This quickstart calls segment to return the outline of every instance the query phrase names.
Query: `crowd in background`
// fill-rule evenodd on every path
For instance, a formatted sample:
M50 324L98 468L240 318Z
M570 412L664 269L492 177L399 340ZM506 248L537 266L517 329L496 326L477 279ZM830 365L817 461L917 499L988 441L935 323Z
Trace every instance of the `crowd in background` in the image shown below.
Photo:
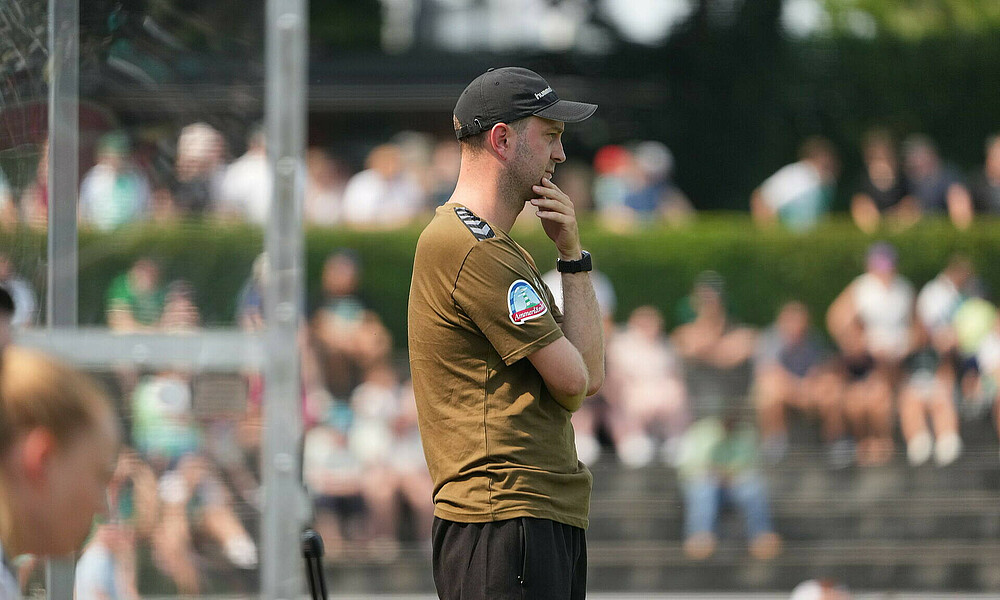
M967 228L979 214L1000 214L1000 136L990 135L985 142L983 165L966 175L940 157L932 140L923 134L909 134L900 145L886 129L874 129L865 135L860 150L864 168L854 179L842 180L838 150L824 137L808 137L799 148L799 160L779 169L748 194L746 207L760 226L778 223L796 232L814 228L830 211L838 188L850 194L849 211L858 228L870 233L884 227L895 232L913 225L925 215L944 215L959 229ZM267 220L272 183L263 128L252 127L245 139L231 145L219 130L200 121L182 128L175 139L138 148L124 131L107 132L96 141L93 165L83 173L78 214L83 227L109 231L130 223L204 217L263 225ZM403 132L369 150L361 168L353 171L347 159L318 147L308 148L305 159L306 185L303 216L308 225L389 228L424 219L449 198L457 178L460 157L457 142L415 132ZM557 183L572 197L581 213L593 212L605 226L623 233L643 224L663 222L680 227L695 217L699 199L687 197L677 185L673 155L664 143L649 140L600 147L589 164L572 158L558 168ZM47 148L42 147L34 180L15 191L0 172L0 224L45 224L47 212ZM234 158L230 148L239 145L247 150Z
M866 255L866 269L818 316L796 300L785 303L763 331L738 322L718 273L702 272L671 320L679 324L669 332L658 308L641 305L616 324L614 285L602 272L592 274L606 324L607 385L574 416L579 457L587 463L613 459L629 470L660 462L676 470L685 505L685 553L695 561L713 555L722 499L732 500L745 516L751 555L762 560L779 554L782 540L773 527L762 467L784 461L790 449L789 419L812 422L830 468L883 465L895 454L894 433L898 425L908 462L948 467L963 453L962 420L995 419L1000 379L1000 320L968 258L954 255L937 277L918 288L896 272L896 249L879 242ZM183 594L196 594L204 588L199 573L207 561L250 570L258 563L253 529L260 506L259 456L263 381L257 372L220 380L180 370L149 372L118 366L107 378L117 393L129 443L111 485L115 518L98 528L78 569L79 588L115 598L133 598L137 547L149 547L153 563ZM432 483L426 470L404 358L394 355L391 333L361 295L362 264L347 250L331 254L322 266L320 301L308 307L300 335L305 423L303 474L331 560L361 552L389 561L404 542L430 539ZM263 130L249 132L245 153L230 162L224 137L208 124L196 123L181 130L166 178L141 167L129 136L114 131L99 139L95 164L82 175L79 215L82 226L108 231L131 223L197 216L266 224L271 183ZM343 162L319 147L307 150L304 217L310 225L388 228L418 220L450 197L458 171L459 145L408 132L370 150L363 170L350 175ZM914 134L898 147L885 131L873 131L863 143L864 172L849 205L853 221L865 232L910 227L924 215L945 214L957 228L966 228L978 214L1000 214L1000 137L988 138L982 171L967 179L939 158L930 139ZM559 185L607 226L621 232L657 220L680 226L695 218L696 206L673 182L673 157L663 143L648 141L600 148L591 165L569 162L556 170ZM748 202L754 221L764 227L779 223L797 232L813 227L828 213L839 174L837 151L823 138L803 142L800 160L777 171L752 192ZM156 260L142 257L111 282L106 294L107 327L118 332L195 332L201 325L196 290L186 280L164 281ZM40 161L37 179L16 195L0 175L0 222L42 224L47 213L46 162ZM8 256L0 254L0 284L13 298L13 312L3 316L17 328L37 321L37 299L29 281L18 274ZM257 258L236 303L236 322L246 332L263 329L266 256ZM221 388L231 396L222 409L202 410L205 396ZM559 274L550 271L544 279L560 299Z

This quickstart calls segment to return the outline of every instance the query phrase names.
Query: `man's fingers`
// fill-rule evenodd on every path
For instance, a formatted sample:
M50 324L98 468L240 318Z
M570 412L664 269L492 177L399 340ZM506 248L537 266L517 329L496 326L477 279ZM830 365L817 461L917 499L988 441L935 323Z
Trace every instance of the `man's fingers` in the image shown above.
M548 198L542 197L544 198L536 198L531 200L531 204L541 209L546 209L563 213L570 215L574 215L575 213L572 205L562 202L557 199Z

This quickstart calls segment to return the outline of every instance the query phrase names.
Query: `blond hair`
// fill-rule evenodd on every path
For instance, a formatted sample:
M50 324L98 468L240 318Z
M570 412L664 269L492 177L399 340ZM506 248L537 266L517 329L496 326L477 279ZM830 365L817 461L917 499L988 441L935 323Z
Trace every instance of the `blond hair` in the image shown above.
M64 448L78 433L91 430L113 413L107 395L92 378L40 352L17 347L9 346L0 355L0 459L4 458L14 444L24 434L36 428L43 428L51 432L57 443Z

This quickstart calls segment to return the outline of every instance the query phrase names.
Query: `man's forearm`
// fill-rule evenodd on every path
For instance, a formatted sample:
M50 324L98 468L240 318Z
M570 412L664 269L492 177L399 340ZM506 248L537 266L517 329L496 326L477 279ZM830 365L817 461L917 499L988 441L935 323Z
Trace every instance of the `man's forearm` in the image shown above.
M565 273L561 275L564 301L564 317L562 327L567 338L580 353L587 368L589 378L588 395L595 393L604 382L604 346L602 316L588 272L579 273Z

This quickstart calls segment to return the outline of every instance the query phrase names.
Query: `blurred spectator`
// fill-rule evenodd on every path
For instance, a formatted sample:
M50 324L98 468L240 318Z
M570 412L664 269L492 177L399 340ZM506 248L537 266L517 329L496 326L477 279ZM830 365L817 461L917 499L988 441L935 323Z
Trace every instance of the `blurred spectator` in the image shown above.
M972 297L964 298L952 317L959 366L959 387L963 412L970 417L978 417L992 410L997 410L993 403L996 397L995 385L996 380L991 377L995 372L990 366L994 361L992 345L995 340L995 330L998 319L997 309L992 303L981 297Z
M12 227L17 224L18 219L17 210L14 200L13 192L2 170L0 170L0 227Z
M897 252L891 245L881 242L871 245L866 258L866 272L851 282L832 303L827 314L828 330L843 354L848 380L845 396L845 411L858 443L857 451L859 463L863 465L885 464L892 456L892 432L893 396L900 378L902 361L912 351L912 324L914 297L912 285L896 271Z
M877 129L866 134L863 144L862 151L865 166L860 182L851 202L851 214L856 225L865 233L872 233L878 229L884 218L894 229L905 229L920 219L920 211L915 199L910 194L910 185L901 171L895 143L889 131Z
M797 586L796 585L789 600L850 600L852 596L846 587L831 579L806 580Z
M150 258L140 258L124 273L115 278L110 284L106 297L106 315L109 328L115 331L124 332L146 331L158 328L164 307L165 297L165 290L161 287L159 266Z
M36 296L31 284L17 273L10 257L6 253L0 252L0 287L4 288L12 297L15 309L11 323L13 327L24 327L34 325L37 319L37 311Z
M198 122L186 126L181 130L177 143L174 171L174 178L171 188L174 204L181 216L200 216L211 210L215 209L220 197L220 189L225 170L224 162L226 153L225 142L220 132L206 123Z
M982 170L975 175L971 183L971 189L975 211L981 214L1000 215L1000 133L988 137L985 144L985 160Z
M308 431L305 436L303 455L303 476L314 506L315 527L324 540L328 560L337 560L343 552L347 541L359 540L362 536L363 518L365 508L362 487L364 472L361 463L348 447L348 432L350 416L347 423L339 424L333 419L325 420ZM351 410L346 406L348 416Z
M219 193L219 210L224 214L235 215L247 222L262 226L268 222L273 186L273 179L267 154L265 132L262 126L257 125L251 131L247 139L247 152L226 168L222 178Z
M434 148L431 160L431 165L428 189L428 199L430 208L444 205L450 198L455 188L459 172L461 160L460 145L453 139L437 142Z
M624 328L611 336L607 343L607 375L603 395L607 402L607 429L621 462L631 468L643 467L653 459L659 447L662 460L673 465L681 436L689 421L686 392L679 361L674 354L663 331L663 320L658 310L651 306L642 306L633 310Z
M33 227L43 227L47 226L48 202L48 154L49 146L47 138L39 150L38 159L34 180L22 191L20 202L21 216L27 224Z
M366 368L385 361L391 351L391 340L388 332L377 315L369 309L359 295L360 269L356 256L348 250L329 255L324 264L321 278L322 294L321 303L312 316L310 324L311 338L315 346L328 390L337 398L345 399L362 379Z
M633 150L633 157L637 178L635 189L629 190L624 199L624 205L630 212L633 219L644 221L655 219L663 219L672 224L683 224L691 218L693 209L688 199L672 181L674 162L673 155L664 144L654 141L645 141L636 144Z
M751 196L751 213L757 225L766 225L776 221L794 231L805 231L813 228L828 211L833 197L833 190L839 170L839 162L836 151L829 141L818 136L805 139L799 151L799 161L783 167L766 180Z
M163 308L159 323L159 329L169 333L178 333L191 332L198 329L201 325L199 311L196 304L194 290L190 283L184 280L174 280L165 289Z
M608 145L599 149L595 155L593 165L595 176L593 187L594 206L607 226L619 229L627 228L627 211L624 202L635 178L634 171L634 159L630 150L622 145Z
M263 331L265 323L264 297L265 293L265 278L268 267L268 261L266 253L262 253L255 258L252 265L251 274L239 292L236 305L236 320L238 325L243 331L252 332Z
M419 430L412 381L407 380L400 386L399 399L399 409L393 421L394 442L390 462L397 479L400 493L414 518L414 537L418 540L430 540L433 520L433 483L425 461Z
M306 186L303 209L305 222L315 225L329 226L338 224L342 219L342 203L347 177L343 166L325 151L314 146L306 151Z
M682 441L678 463L685 507L684 552L692 560L704 560L713 554L717 545L716 526L723 501L728 500L737 505L745 518L751 556L761 560L770 560L780 552L781 542L772 525L766 483L757 470L758 453L754 428L741 422L736 409L728 409L724 418L710 417L697 421L689 428Z
M10 344L12 336L12 326L11 324L16 308L15 304L9 292L0 286L0 352Z
M973 215L972 199L957 170L942 163L935 146L929 137L921 134L912 134L903 142L904 170L912 186L911 192L917 201L920 215L947 214L955 226L960 229L965 229L971 224Z
M749 362L756 344L756 332L735 322L729 314L725 305L724 282L721 276L713 271L704 271L696 277L692 292L687 300L693 313L693 320L676 328L671 335L672 346L683 360L686 384L692 412L696 416L718 416L723 406L745 398L749 384Z
M150 213L151 194L148 179L131 164L131 148L127 135L120 131L106 134L100 139L97 149L97 164L89 170L83 179L80 190L79 209L81 222L105 231L148 218Z
M366 161L366 169L350 177L344 192L343 216L345 222L350 225L377 228L389 228L407 223L424 209L424 196L420 183L405 168L400 147L391 143L378 146L371 151Z
M789 301L781 307L774 323L760 336L755 357L755 401L762 437L762 452L765 460L772 463L780 461L785 455L788 445L786 410L791 409L819 416L822 438L827 444L828 458L832 467L846 466L852 458L853 447L847 438L843 412L843 392L844 382L831 353L818 333L811 328L809 311L801 301Z

